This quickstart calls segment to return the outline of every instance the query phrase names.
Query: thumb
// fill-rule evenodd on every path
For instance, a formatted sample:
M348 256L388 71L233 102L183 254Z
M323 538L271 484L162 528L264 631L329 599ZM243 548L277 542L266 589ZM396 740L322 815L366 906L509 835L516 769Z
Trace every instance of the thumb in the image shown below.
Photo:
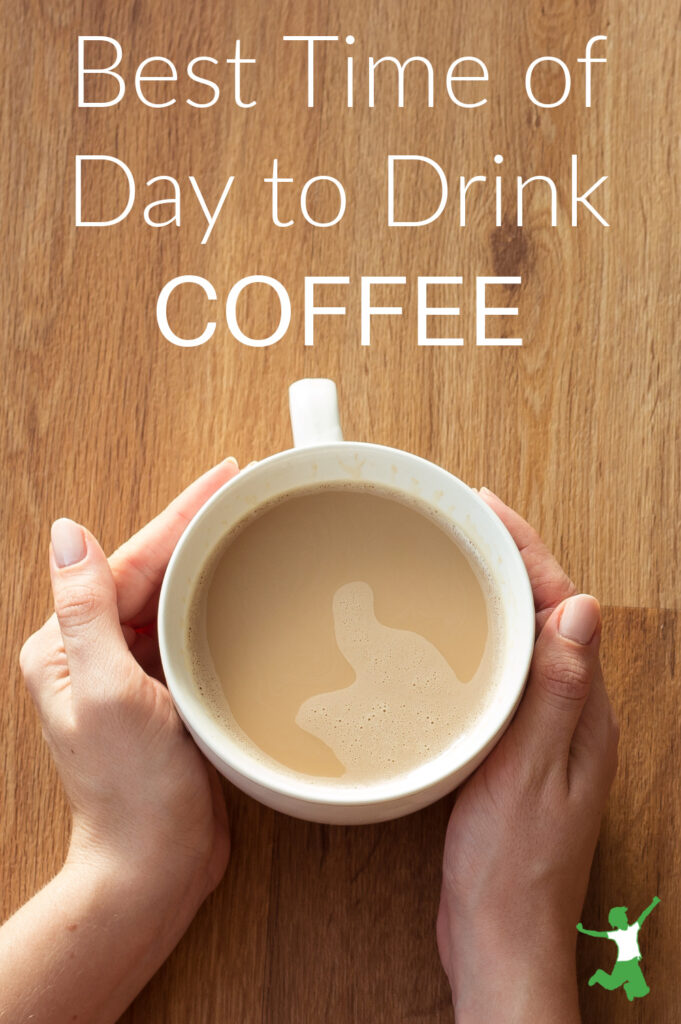
M547 767L559 760L567 761L574 732L590 690L592 680L597 670L600 639L600 608L597 600L590 595L580 594L563 601L554 611L542 629L535 647L527 688L514 722L521 743L543 767Z
M96 539L84 528L70 519L60 518L53 523L51 531L50 569L55 610L63 641L74 692L91 692L111 679L113 664L128 652L118 615L116 586L106 557Z

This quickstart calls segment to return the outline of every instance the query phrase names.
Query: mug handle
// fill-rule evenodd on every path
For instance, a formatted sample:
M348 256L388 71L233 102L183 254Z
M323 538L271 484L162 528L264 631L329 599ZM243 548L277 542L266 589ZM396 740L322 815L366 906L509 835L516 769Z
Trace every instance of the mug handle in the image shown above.
M299 379L289 386L289 406L294 448L339 442L344 440L340 424L336 384L333 380L321 378Z

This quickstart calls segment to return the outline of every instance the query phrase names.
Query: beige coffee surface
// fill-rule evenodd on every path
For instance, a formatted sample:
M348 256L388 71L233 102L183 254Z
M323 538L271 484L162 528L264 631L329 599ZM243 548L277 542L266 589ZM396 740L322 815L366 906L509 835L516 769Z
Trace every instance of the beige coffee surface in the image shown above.
M239 739L293 772L346 784L374 781L398 775L441 753L477 718L490 696L501 633L499 615L494 615L482 568L453 536L415 508L371 490L345 488L292 496L275 505L244 527L218 556L211 573L195 594L190 636L197 676L227 728L237 722Z

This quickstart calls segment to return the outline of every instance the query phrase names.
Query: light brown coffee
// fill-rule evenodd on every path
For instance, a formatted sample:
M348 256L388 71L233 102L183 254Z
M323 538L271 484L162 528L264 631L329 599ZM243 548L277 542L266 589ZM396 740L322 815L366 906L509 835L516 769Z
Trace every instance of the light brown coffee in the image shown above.
M208 562L193 595L187 639L195 678L217 719L251 754L298 776L345 784L364 784L401 775L443 752L479 718L491 696L502 629L486 573L467 543L415 502L409 503L380 488L342 486L286 496L233 531Z

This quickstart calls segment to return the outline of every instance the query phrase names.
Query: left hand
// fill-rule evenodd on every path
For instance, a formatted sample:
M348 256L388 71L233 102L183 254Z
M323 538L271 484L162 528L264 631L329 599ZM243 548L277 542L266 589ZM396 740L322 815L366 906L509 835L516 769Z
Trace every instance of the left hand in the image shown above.
M94 535L71 520L59 520L53 525L50 564L55 613L23 646L19 662L72 810L73 826L67 864L107 864L113 871L134 877L162 899L172 897L175 927L187 925L203 900L221 880L229 858L229 835L226 811L218 776L188 735L161 680L155 625L158 594L167 563L187 523L215 491L239 471L234 460L226 460L193 483L160 514L107 560Z

